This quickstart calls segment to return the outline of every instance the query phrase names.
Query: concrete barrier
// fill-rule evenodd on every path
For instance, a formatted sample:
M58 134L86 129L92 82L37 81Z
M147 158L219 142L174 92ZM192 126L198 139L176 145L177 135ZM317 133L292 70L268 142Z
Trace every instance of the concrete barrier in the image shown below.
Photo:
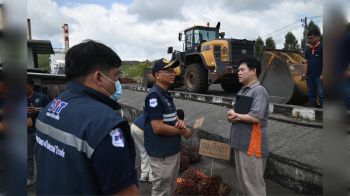
M284 104L275 104L271 103L269 109L270 107L271 118L283 121L302 125L318 127L322 127L323 119L323 111L322 109L306 107ZM233 106L235 102L235 98L224 97L211 95L200 94L184 92L176 91L169 91L171 95L175 98L185 99L188 100L219 105L224 106L229 108ZM131 85L123 84L123 88L135 91L144 92L148 92L148 88L136 86Z

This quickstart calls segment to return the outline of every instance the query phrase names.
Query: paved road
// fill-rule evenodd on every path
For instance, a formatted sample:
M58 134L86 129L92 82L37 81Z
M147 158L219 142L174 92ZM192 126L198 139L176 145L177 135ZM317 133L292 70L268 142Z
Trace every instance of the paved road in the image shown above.
M222 88L220 84L214 84L210 85L208 90L206 94L209 95L214 95L223 97L234 98L236 95L236 93L231 93L225 92ZM175 90L180 91L185 91L185 87L183 85L182 87L176 88L175 89ZM307 103L292 103L295 105L306 106L307 108ZM127 84L129 85L138 86L142 86L142 84L140 83L133 83L131 84ZM273 102L279 100L272 97L270 97L270 99L271 103L275 103ZM279 102L274 102L277 103Z
M225 97L231 97L229 98L235 97L235 93L228 93L226 92L222 89L220 84L213 84L209 86L209 90L208 90L207 94L211 95L215 95ZM182 87L176 88L174 89L180 91L185 91L185 87L183 85ZM142 84L140 83L132 83L130 84L126 84L129 85L138 86L142 86Z

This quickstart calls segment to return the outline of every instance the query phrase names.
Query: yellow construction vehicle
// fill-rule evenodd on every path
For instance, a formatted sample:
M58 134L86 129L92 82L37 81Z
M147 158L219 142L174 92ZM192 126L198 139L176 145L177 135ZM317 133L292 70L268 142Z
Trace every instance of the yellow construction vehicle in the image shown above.
M176 70L176 79L175 86L185 86L186 91L196 93L205 93L208 89L209 85L219 83L226 92L237 92L241 86L238 81L237 73L238 71L238 61L242 58L256 55L255 54L255 41L251 41L244 39L224 39L225 32L219 32L220 26L220 21L215 27L210 27L208 22L207 26L198 26L198 25L185 29L183 33L179 33L178 41L184 41L183 48L183 52L177 50L173 51L173 47L168 47L168 53L172 54L171 60L177 60L180 62L180 66ZM144 86L150 87L152 83L152 76L150 76L150 70L145 70L144 75Z
M237 92L241 87L237 77L238 69L238 61L242 58L255 56L255 41L251 41L244 39L224 39L224 32L219 33L220 25L220 21L215 27L205 26L194 26L185 30L184 33L179 33L179 41L184 40L183 51L173 51L172 47L168 47L168 53L172 54L171 60L179 60L180 66L175 69L176 75L176 79L174 87L185 86L186 91L196 93L206 93L210 84L221 84L221 87L227 92ZM263 52L262 65L262 72L259 78L262 84L269 92L271 101L275 103L283 103L302 104L307 101L307 92L306 81L301 79L306 61L302 53L294 51L276 50L266 50ZM144 69L143 85L146 87L151 87L154 81L152 74L150 69Z

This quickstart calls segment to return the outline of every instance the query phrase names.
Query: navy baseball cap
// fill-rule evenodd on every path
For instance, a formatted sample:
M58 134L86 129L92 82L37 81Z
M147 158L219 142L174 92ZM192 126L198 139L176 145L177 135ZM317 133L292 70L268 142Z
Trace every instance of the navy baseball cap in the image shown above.
M154 75L154 73L164 69L170 68L174 68L178 66L179 66L179 61L174 61L176 60L169 62L165 59L163 57L162 59L156 60L152 68L152 72Z

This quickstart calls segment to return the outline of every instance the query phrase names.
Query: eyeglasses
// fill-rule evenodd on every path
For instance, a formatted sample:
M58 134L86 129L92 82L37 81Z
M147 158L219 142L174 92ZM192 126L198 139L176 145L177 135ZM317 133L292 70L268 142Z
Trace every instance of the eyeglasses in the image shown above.
M315 36L314 36L310 36L306 38L311 39L315 38Z
M173 69L167 69L165 70L161 70L158 72L163 73L175 73L175 70Z

